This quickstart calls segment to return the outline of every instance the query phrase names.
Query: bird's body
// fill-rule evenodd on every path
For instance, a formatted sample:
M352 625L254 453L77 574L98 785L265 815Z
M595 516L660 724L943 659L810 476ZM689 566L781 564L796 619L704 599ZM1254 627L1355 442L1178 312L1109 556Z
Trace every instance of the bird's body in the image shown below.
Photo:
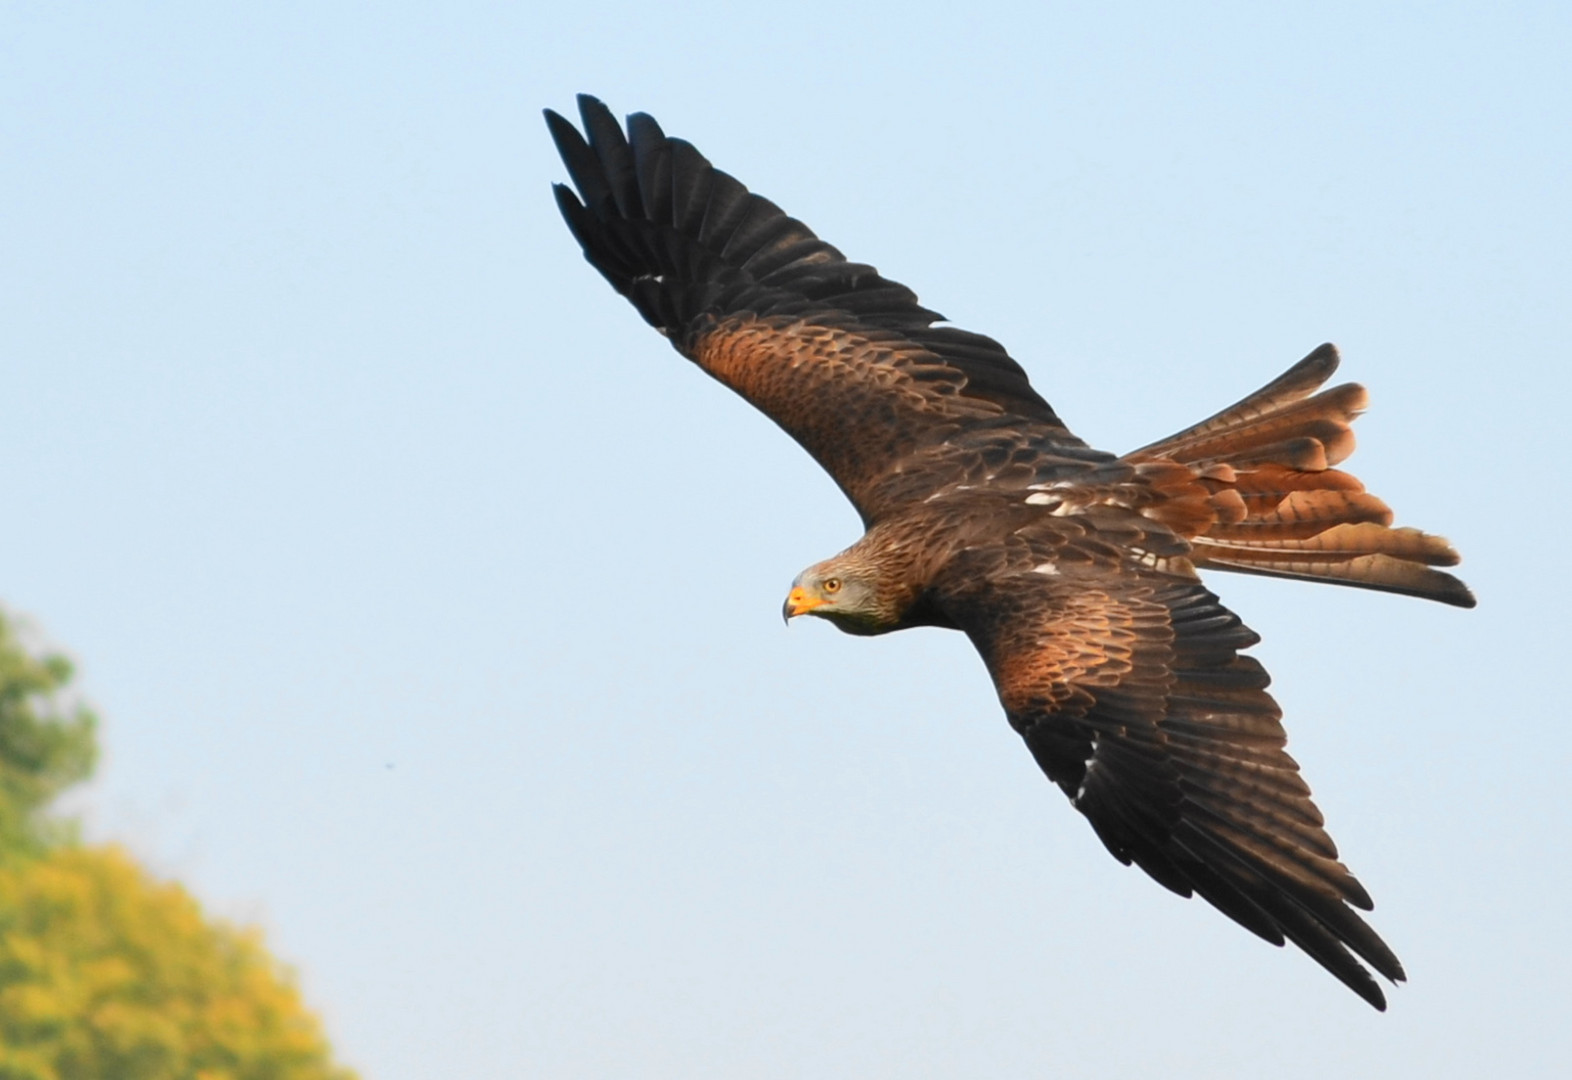
M1342 864L1292 760L1264 669L1242 651L1259 640L1199 582L1204 567L1337 582L1473 606L1467 587L1433 566L1457 562L1444 539L1390 525L1391 511L1335 465L1352 451L1350 424L1366 401L1357 385L1320 390L1339 362L1333 347L1320 347L1272 383L1201 424L1121 457L1091 448L1070 433L996 341L947 326L908 290L844 256L637 113L625 133L598 100L580 98L587 139L554 112L546 117L579 194L557 187L559 206L589 260L678 350L775 420L832 475L862 516L867 533L851 547L798 575L785 614L815 614L859 636L925 625L963 630L984 658L1012 727L1113 853L1182 895L1198 894L1268 941L1292 940L1373 1005L1384 1007L1383 993L1356 956L1393 981L1404 977L1396 957L1352 908L1370 909L1370 897Z

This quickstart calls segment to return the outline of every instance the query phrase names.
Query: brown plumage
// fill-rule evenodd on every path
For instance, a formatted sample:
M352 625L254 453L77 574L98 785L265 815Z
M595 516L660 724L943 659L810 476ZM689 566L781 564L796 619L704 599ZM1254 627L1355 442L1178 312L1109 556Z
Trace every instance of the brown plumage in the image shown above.
M598 100L579 98L585 135L550 110L546 120L578 193L557 185L558 205L589 262L689 359L747 399L798 440L838 483L863 517L867 533L847 550L804 571L793 584L785 613L824 616L852 634L875 634L922 624L963 630L984 657L1011 725L1113 854L1181 895L1198 894L1267 941L1295 943L1372 1005L1385 1008L1383 992L1360 960L1391 981L1404 978L1399 961L1354 909L1371 909L1371 898L1343 865L1291 757L1265 670L1242 651L1259 640L1198 581L1197 567L1330 581L1473 607L1473 597L1459 580L1434 568L1458 561L1444 539L1391 525L1391 510L1336 466L1354 449L1350 425L1367 400L1354 384L1320 390L1339 363L1335 348L1323 345L1272 383L1200 424L1121 457L1091 449L1070 433L998 343L945 325L906 288L852 261L638 113L622 128Z

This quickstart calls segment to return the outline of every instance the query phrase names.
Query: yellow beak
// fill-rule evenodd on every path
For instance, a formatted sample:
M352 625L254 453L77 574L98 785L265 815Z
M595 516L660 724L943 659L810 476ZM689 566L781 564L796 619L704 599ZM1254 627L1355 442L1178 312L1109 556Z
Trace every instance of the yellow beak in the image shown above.
M783 607L783 617L788 620L793 617L804 614L824 605L828 602L822 598L810 596L801 586L796 586L791 589Z

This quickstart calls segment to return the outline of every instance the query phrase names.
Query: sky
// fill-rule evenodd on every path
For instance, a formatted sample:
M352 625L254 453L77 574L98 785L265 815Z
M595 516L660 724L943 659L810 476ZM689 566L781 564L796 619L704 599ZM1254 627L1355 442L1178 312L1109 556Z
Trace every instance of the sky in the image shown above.
M1572 321L1572 10L1564 4L481 4L0 4L1 603L74 658L104 725L101 774L75 801L94 840L120 842L224 917L260 925L324 1018L340 1055L370 1080L461 1077L1327 1077L1559 1075L1572 1048L1572 813L1568 801L1566 502L1561 462ZM640 111L961 326L998 337L1079 435L1111 451L1143 445L1234 402L1328 339L1373 397L1350 468L1407 523L1450 537L1481 603L1473 612L1355 590L1220 575L1209 582L1256 631L1298 762L1410 979L1377 1015L1300 953L1275 948L1113 861L1009 732L980 663L960 635L930 629L859 641L820 623L782 628L779 605L796 571L857 539L857 518L825 475L767 420L677 356L580 258L548 191L564 177L539 116L583 91Z

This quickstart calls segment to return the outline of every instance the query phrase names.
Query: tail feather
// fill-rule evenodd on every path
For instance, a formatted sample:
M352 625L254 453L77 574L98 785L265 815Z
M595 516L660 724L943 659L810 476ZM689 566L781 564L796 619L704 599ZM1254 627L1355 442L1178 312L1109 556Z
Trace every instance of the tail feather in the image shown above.
M1381 554L1371 554L1335 560L1276 561L1227 557L1206 557L1196 560L1196 565L1237 572L1277 577L1329 582L1424 598L1464 608L1473 608L1477 602L1466 585L1454 576L1422 565Z
M1392 512L1382 500L1358 488L1329 485L1320 489L1301 488L1236 492L1245 508L1245 517L1238 521L1221 520L1205 532L1208 539L1238 538L1259 541L1273 539L1298 540L1316 535L1331 527L1344 524L1369 523L1386 527L1392 522ZM1332 482L1353 481L1345 474L1338 474Z
M1126 455L1131 461L1160 456L1174 456L1169 452L1177 447L1193 443L1220 432L1240 429L1255 420L1283 409L1311 395L1336 371L1341 359L1335 347L1328 343L1319 347L1272 382L1202 422Z
M1183 462L1210 460L1259 460L1264 448L1309 438L1322 444L1326 465L1334 465L1352 454L1354 442L1351 426L1353 419L1369 404L1367 391L1357 384L1343 384L1307 400L1289 404L1269 413L1240 421L1239 426L1200 433L1186 437L1176 436L1137 453L1159 455Z
M1350 474L1331 467L1347 458L1355 446L1351 424L1368 403L1366 390L1352 383L1317 392L1339 366L1336 348L1324 344L1273 382L1203 422L1125 456L1158 497L1143 511L1189 538L1195 566L1274 576L1319 580L1428 598L1470 608L1476 600L1461 580L1431 567L1456 565L1460 557L1444 539L1412 528L1392 528L1392 510Z

